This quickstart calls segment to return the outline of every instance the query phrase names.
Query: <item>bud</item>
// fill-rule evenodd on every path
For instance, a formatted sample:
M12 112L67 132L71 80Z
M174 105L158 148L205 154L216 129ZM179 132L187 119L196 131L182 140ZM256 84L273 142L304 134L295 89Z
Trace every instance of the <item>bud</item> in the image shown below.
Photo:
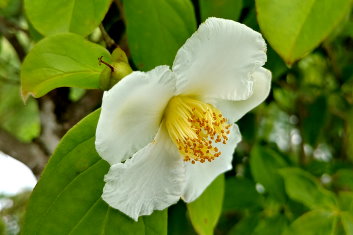
M99 58L99 63L102 64L102 63L107 66L103 70L100 75L100 89L104 90L108 90L112 87L124 77L133 72L128 62L128 59L124 51L119 47L117 47L112 53L112 62L110 64L102 60L102 57Z

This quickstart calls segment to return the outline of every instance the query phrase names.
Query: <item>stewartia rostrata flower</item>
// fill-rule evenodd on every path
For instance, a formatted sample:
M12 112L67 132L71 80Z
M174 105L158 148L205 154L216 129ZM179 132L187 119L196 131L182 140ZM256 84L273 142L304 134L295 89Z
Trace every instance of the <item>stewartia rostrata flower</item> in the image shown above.
M134 72L126 77L104 94L101 112L96 133L96 148L101 157L110 163L111 167L105 178L105 184L102 197L110 206L119 210L135 220L140 216L150 214L155 210L162 210L175 203L181 198L186 202L190 202L198 198L209 184L220 174L231 169L232 155L237 144L241 138L238 128L234 123L246 113L261 103L268 96L271 82L271 73L262 67L266 61L266 45L261 35L244 25L230 20L209 17L178 51L171 70L168 66L159 66L148 72Z

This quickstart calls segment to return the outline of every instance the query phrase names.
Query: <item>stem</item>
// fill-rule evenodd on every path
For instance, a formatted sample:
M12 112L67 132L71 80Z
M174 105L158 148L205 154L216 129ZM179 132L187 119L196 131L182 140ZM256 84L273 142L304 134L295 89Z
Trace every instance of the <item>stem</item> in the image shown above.
M100 66L102 63L111 69L111 72L115 72L113 71L115 70L113 66L106 62L102 60L103 56L102 56L98 58L99 64Z
M100 32L101 30L103 40L104 40L108 47L109 48L115 47L114 48L118 46L115 42L109 35L106 31L103 25L101 23L99 26Z

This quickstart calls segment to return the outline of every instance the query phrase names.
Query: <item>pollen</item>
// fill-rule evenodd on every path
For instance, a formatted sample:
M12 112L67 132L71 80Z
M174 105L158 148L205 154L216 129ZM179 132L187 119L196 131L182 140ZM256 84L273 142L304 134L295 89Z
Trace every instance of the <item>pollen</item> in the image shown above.
M166 109L164 118L167 130L172 140L177 147L184 161L194 164L197 162L203 163L212 161L217 158L222 154L218 147L214 145L227 144L229 137L231 126L218 109L216 109L213 105L203 102L192 97L184 96L175 96L170 100Z

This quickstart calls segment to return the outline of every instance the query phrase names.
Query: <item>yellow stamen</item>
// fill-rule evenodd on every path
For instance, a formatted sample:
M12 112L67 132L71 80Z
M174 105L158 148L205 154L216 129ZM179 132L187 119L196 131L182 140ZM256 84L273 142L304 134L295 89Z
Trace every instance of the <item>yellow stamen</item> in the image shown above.
M169 102L165 112L165 121L166 127L171 138L176 145L179 151L184 158L184 161L191 161L192 165L197 161L203 163L206 161L210 162L221 155L221 153L218 148L213 146L214 143L227 144L230 125L218 109L211 105L187 96L174 96Z

